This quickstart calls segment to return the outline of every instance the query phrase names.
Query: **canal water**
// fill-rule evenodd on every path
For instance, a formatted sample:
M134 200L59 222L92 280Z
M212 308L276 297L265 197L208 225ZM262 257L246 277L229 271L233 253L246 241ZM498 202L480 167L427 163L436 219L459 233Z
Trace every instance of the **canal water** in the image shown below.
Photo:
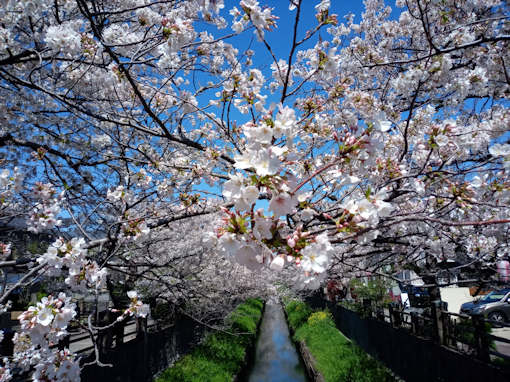
M253 367L248 376L248 382L308 382L303 364L290 337L289 331L281 305L277 303L268 302L265 307L265 310L260 329L259 337L257 341L255 359Z

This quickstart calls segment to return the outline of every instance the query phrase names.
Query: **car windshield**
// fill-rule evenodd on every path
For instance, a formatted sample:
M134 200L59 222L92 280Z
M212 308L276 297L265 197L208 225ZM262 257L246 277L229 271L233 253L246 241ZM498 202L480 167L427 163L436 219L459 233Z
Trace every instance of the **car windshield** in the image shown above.
M495 291L491 292L482 298L481 300L485 302L496 302L501 300L506 294L506 292L498 291Z

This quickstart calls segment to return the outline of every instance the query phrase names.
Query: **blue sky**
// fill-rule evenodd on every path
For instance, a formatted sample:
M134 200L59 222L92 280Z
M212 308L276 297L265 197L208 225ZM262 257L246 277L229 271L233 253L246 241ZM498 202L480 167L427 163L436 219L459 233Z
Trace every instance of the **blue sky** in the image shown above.
M268 6L274 9L272 14L278 16L277 24L277 28L270 32L266 32L265 36L277 58L287 59L290 51L293 33L293 30L296 11L289 11L289 0L277 0L267 1L259 0L260 6ZM342 17L351 13L356 14L355 22L360 21L360 16L364 9L363 2L359 0L354 1L332 0L331 3L330 14L337 14L340 23L346 20ZM308 0L304 0L302 7L300 21L298 25L298 40L304 37L307 30L315 28L317 21L315 17L316 11L314 7L321 1ZM266 62L270 65L272 60L264 46L256 41L255 37L250 31L250 35L245 33L235 39L232 39L237 47L242 48L243 46L247 49L250 44L251 37L255 38L251 47L255 52L255 56L259 58L260 62ZM239 0L225 0L224 15L228 21L232 21L228 11L235 6L239 8ZM300 49L309 48L314 45L314 39L311 39L308 44L304 44ZM260 60L260 56L265 57L264 61ZM321 34L325 35L325 28Z
M277 26L274 30L265 32L265 36L277 59L287 60L291 49L296 11L289 11L289 0L267 1L260 0L260 5L274 8L272 14L279 17L277 21ZM270 77L270 66L273 60L262 42L259 42L252 31L247 31L238 36L228 39L227 42L231 43L241 52L250 49L254 51L254 66L263 72L268 81ZM364 8L362 1L349 1L331 0L330 14L336 14L338 19L339 23L345 22L345 16L351 13L355 14L355 22L359 22ZM312 30L317 26L316 11L315 6L321 1L304 0L301 11L297 39L301 40L306 34L306 30ZM228 13L234 6L240 9L238 0L226 0L222 14L226 19L228 23L226 30L218 30L214 27L202 26L216 37L226 34L231 33L232 18ZM299 50L311 48L315 45L320 34L325 39L329 39L325 26L316 36L300 46ZM221 194L221 190L216 187L212 187L203 182L198 188L206 192ZM238 120L239 125L247 121L247 116L241 114L232 107L232 117ZM272 97L266 92L269 96L267 104L279 101L280 94L278 90ZM264 200L259 200L255 208L266 208L268 202Z

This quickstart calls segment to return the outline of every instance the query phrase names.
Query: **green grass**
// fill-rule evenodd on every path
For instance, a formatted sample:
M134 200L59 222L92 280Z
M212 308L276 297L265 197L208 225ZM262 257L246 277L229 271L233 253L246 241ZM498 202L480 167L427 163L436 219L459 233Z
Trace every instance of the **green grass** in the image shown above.
M292 327L296 322L302 322L295 330L294 341L304 341L315 360L317 369L328 382L347 381L365 382L378 381L384 382L395 380L387 368L378 361L374 359L353 343L348 340L336 327L329 312L321 311L312 314L308 307L303 308L304 303L294 301L286 305L289 323ZM293 321L291 324L291 316Z
M304 324L312 312L312 310L303 302L299 300L291 300L285 303L285 309L287 313L287 317L289 325L293 331L296 331L300 326Z
M254 299L250 299L236 308L227 320L231 325L232 330L237 333L249 333L255 336L256 332L257 326L262 314L263 303L261 301Z
M180 359L176 364L163 372L156 382L223 382L232 381L244 365L246 353L249 347L253 345L256 338L257 325L262 316L263 302L256 299L249 299L234 310L226 320L230 325L230 329L226 329L239 335L234 335L221 332L209 334L202 343L189 354Z
M173 367L165 371L157 380L157 382L183 381L196 382L208 381L213 382L218 382L231 381L232 377L230 372L224 368L222 364L219 364L213 360L209 360L200 356L193 354L185 356Z

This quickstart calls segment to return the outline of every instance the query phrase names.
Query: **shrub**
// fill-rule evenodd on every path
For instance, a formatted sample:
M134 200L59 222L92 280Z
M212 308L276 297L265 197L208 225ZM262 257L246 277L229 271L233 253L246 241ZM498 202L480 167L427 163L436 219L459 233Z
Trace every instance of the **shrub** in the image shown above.
M308 318L307 323L311 325L314 325L320 323L320 322L325 320L329 320L333 323L331 313L324 311L320 311L318 312L312 313Z

